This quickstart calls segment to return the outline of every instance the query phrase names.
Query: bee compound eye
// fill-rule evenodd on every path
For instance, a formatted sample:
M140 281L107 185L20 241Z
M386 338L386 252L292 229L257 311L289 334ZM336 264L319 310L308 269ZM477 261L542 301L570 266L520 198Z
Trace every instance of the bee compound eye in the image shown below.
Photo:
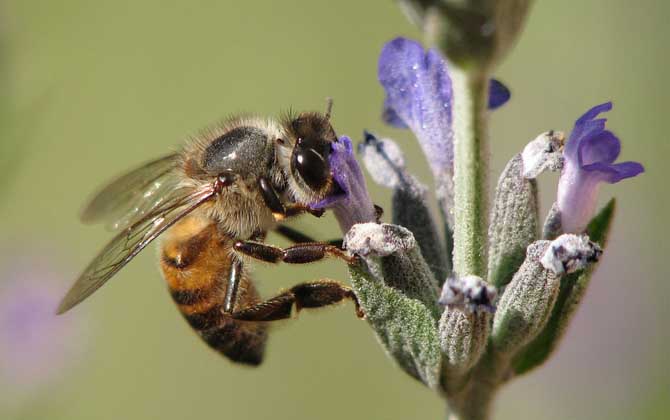
M318 190L324 187L327 183L330 173L330 167L326 160L317 152L313 149L309 148L307 149L297 150L294 154L292 163L294 167L308 186L314 190Z

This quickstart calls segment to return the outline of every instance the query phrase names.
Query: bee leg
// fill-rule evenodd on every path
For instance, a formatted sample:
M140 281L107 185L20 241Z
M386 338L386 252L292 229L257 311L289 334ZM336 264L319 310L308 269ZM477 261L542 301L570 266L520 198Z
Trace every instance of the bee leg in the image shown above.
M252 241L239 241L234 244L235 250L251 257L264 261L274 263L283 262L293 264L300 264L318 261L328 256L336 257L345 261L349 264L353 264L357 262L357 257L348 255L344 250L332 244L315 242L306 243L302 243L282 249L274 246Z
M350 288L334 281L328 280L313 282L301 283L282 293L265 301L233 313L231 317L238 320L262 322L267 321L272 321L290 318L294 304L297 312L304 308L317 308L332 305L350 298L355 304L357 316L361 319L364 315L354 293Z
M268 180L261 176L258 180L258 185L262 196L266 205L272 212L276 220L283 220L284 218L294 216L306 212L318 217L322 216L325 210L321 209L313 209L306 205L297 203L282 203L278 195Z
M238 258L234 258L229 272L228 281L228 287L227 285L224 301L224 313L231 313L237 300L237 296L240 284L242 277L242 262L237 259Z
M312 243L317 241L309 236L301 232L285 225L281 225L276 228L276 232L282 236L295 243ZM338 248L342 249L343 239L334 239L325 242L329 244L337 246Z

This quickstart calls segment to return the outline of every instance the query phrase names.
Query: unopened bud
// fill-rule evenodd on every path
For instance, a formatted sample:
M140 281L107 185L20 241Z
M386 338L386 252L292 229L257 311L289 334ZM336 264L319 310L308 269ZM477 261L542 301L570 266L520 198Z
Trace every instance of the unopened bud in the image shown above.
M506 288L499 302L497 311L494 317L492 333L492 343L500 354L510 356L540 333L547 321L557 297L560 285L560 275L552 270L545 268L540 260L550 246L550 241L541 240L531 244L528 248L525 260Z
M510 160L499 178L490 220L489 233L489 255L488 278L491 283L497 287L502 287L508 283L523 261L527 246L538 238L539 230L538 201L536 180L525 177L523 173L524 166L522 156L518 154Z
M446 360L447 380L452 379L458 383L460 374L464 373L474 366L484 352L489 334L491 313L485 311L473 312L462 307L453 307L447 306L441 317L439 324L439 334L441 349Z
M411 232L402 226L388 224L366 223L354 225L344 238L344 245L349 251L362 257L371 266L376 266L385 284L401 291L409 298L416 299L423 303L438 318L439 310L437 303L437 292L436 281L430 269L424 259Z

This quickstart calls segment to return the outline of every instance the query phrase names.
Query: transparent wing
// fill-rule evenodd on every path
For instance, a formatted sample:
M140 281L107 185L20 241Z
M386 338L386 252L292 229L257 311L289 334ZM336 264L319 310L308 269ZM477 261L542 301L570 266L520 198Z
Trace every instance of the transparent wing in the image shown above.
M182 188L174 191L166 197L163 202L146 214L139 220L121 232L107 244L82 273L68 292L58 307L57 313L63 313L75 306L93 293L131 260L154 239L180 219L214 196L215 192L213 185L208 185L198 190Z
M163 202L170 191L174 189L176 182L174 172L179 162L179 154L172 154L147 163L113 181L96 194L82 212L81 220L86 223L104 222L109 230L118 230L126 228L159 206Z

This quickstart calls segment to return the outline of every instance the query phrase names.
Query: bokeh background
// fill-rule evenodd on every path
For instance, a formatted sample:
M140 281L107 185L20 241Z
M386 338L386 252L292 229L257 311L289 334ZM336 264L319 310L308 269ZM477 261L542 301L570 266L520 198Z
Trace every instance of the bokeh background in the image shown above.
M364 127L404 143L412 168L428 184L430 175L410 133L386 129L379 118L383 93L376 80L376 58L384 42L398 35L420 37L392 1L101 1L66 0L58 1L6 1L1 4L0 185L0 312L5 311L0 333L0 419L134 419L233 418L238 419L353 418L368 419L444 418L444 402L392 365L366 324L355 318L351 305L309 313L274 329L264 365L257 370L233 365L205 347L176 312L158 273L154 249L144 252L98 293L64 317L54 320L50 311L76 275L110 236L102 227L84 227L76 217L84 201L102 183L126 169L165 152L202 127L240 110L271 116L289 108L323 110L327 95L335 98L334 122L339 132L360 139ZM670 417L668 235L668 86L667 77L670 3L651 0L537 1L521 40L496 75L512 89L513 99L492 117L492 182L510 157L538 133L553 128L569 131L575 119L591 106L610 99L616 103L608 125L623 139L623 159L643 162L648 170L643 176L602 189L602 202L616 194L620 207L606 256L559 351L546 366L509 384L497 398L495 419L658 419ZM257 267L255 275L265 296L297 282L322 277L346 279L346 269L335 261L303 267ZM323 239L339 234L333 218L299 221L302 228ZM555 195L556 175L542 179L544 211ZM388 208L390 192L371 186L375 201ZM272 235L270 242L286 244Z

